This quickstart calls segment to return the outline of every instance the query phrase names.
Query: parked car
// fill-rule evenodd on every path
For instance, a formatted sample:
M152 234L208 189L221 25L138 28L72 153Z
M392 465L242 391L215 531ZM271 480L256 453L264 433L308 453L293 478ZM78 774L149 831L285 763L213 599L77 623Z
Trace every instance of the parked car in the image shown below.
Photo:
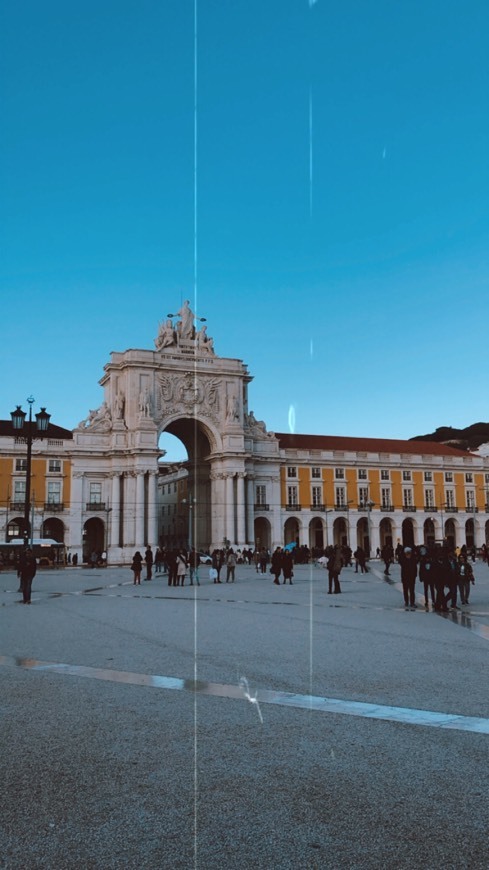
M210 555L206 553L201 552L197 552L200 559L200 563L203 564L212 565L212 559Z

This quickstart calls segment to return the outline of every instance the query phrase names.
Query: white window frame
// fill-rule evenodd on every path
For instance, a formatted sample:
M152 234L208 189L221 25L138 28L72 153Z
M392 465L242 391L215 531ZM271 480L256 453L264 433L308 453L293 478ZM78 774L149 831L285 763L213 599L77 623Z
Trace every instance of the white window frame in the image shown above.
M465 483L468 484L473 484L473 473L471 472L466 472L465 475Z
M359 505L366 506L370 499L369 496L369 486L358 486L358 501Z
M381 487L381 504L383 508L391 508L392 506L391 490L390 487Z
M336 486L335 489L335 505L339 507L346 507L346 488L343 486Z
M62 464L60 459L49 459L48 462L48 473L60 473L62 470ZM59 467L50 467L55 464Z
M447 508L451 508L455 507L455 491L452 489L445 489L445 507Z
M402 472L402 482L405 483L411 483L412 481L412 474L411 470L407 470L405 468Z
M444 477L445 483L453 483L453 472L447 471L446 473L445 471Z
M368 470L363 468L359 468L361 469L358 469L358 480L360 480L364 481L368 480Z
M297 466L287 466L287 478L290 479L297 479Z
M471 509L475 508L475 491L471 489L467 489L466 492L466 507Z
M425 469L424 474L424 482L427 483L432 483L433 481L433 472L431 471L426 471Z
M345 480L345 472L344 468L335 468L335 480Z
M287 487L287 505L296 507L299 504L298 499L298 486L295 484L289 484Z
M403 487L402 493L403 497L403 507L410 508L414 507L413 495L413 491L411 487Z
M389 481L390 481L390 471L387 469L381 469L380 474L380 480L384 482Z
M47 504L52 504L56 505L61 503L61 481L47 481Z
M311 505L315 507L319 506L323 504L322 491L322 485L313 485L311 488Z
M432 509L435 507L435 498L434 489L430 487L425 488L424 495L424 501L425 507Z
M311 478L314 479L321 479L321 468L316 466L315 466L311 468Z
M102 504L102 483L98 482L91 481L89 484L89 504Z
M14 494L13 501L17 503L21 502L25 502L26 492L26 479L22 480L14 480Z
M27 471L27 458L17 457L15 460L15 472L18 473L22 473Z
M266 484L257 484L255 487L255 504L261 506L267 504L266 497Z

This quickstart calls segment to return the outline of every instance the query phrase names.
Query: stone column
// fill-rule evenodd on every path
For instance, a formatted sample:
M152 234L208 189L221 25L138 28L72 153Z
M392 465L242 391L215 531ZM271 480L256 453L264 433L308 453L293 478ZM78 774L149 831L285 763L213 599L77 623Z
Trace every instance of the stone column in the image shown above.
M148 521L147 525L148 529L148 543L155 547L158 545L158 538L157 515L158 511L157 498L157 472L151 471L148 474Z
M225 505L224 482L224 475L220 472L211 472L210 476L211 484L211 542L212 546L218 548L222 547L222 543L225 536Z
M226 515L225 532L226 537L231 543L231 544L235 542L235 526L234 522L235 516L234 491L234 472L228 472L225 476L226 506Z
M78 553L79 563L81 563L82 548L83 544L82 539L83 496L83 472L75 472L72 474L71 485L70 512L70 522L68 539L66 542L71 549L72 557L75 552Z
M134 548L136 542L135 527L135 471L131 471L125 472L123 480L124 490L124 547Z
M144 540L144 508L145 502L144 481L145 473L142 471L136 471L136 487L135 510L135 548L142 549L146 543Z
M254 530L254 475L248 474L246 485L246 497L247 533L246 538L248 544L254 544L255 539Z
M119 547L119 533L120 511L120 476L118 472L114 472L112 475L111 494L111 518L109 548Z
M280 478L278 475L271 478L271 499L270 506L272 514L271 517L271 526L272 542L271 540L272 552L278 546L283 545L283 531L281 518Z
M237 496L236 503L237 513L237 545L242 548L246 544L245 523L245 482L246 472L238 472L237 477Z

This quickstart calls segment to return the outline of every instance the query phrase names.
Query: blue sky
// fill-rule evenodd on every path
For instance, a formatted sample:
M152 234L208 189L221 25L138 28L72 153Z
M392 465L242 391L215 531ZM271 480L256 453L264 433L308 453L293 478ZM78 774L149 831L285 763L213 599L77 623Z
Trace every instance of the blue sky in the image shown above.
M250 388L250 406L272 431L288 431L291 405L297 432L405 438L445 425L462 426L489 418L487 398L489 286L489 90L488 59L489 7L486 2L335 2L300 0L197 0L197 290L194 283L194 0L85 0L84 4L3 0L0 29L0 210L3 418L31 393L52 413L53 422L72 427L103 399L98 382L111 350L152 348L160 320L187 297L207 321L218 355L243 358L255 378Z

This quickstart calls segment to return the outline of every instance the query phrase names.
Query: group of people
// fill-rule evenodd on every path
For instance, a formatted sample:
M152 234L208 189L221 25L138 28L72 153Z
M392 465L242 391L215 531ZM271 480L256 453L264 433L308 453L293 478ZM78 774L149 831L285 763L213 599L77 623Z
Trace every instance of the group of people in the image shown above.
M473 569L466 552L454 553L445 548L431 549L422 546L416 551L410 547L404 547L397 557L401 567L401 577L405 607L406 610L415 610L415 584L418 576L424 587L425 608L429 609L430 598L433 609L438 612L446 612L459 609L457 602L459 594L461 606L468 605L471 587L475 582Z
M151 581L153 577L153 565L156 575L163 572L168 574L168 586L175 587L185 585L185 581L188 575L190 586L200 585L199 567L203 561L194 547L188 551L182 548L177 548L166 550L158 547L154 555L152 549L149 545L143 557L140 551L136 551L133 557L131 567L134 585L140 585L144 562L146 569L145 581ZM221 571L224 566L226 570L226 582L235 582L235 572L238 559L235 551L231 548L226 551L219 549L214 550L211 557L212 563L209 569L209 579L215 583L221 583Z

